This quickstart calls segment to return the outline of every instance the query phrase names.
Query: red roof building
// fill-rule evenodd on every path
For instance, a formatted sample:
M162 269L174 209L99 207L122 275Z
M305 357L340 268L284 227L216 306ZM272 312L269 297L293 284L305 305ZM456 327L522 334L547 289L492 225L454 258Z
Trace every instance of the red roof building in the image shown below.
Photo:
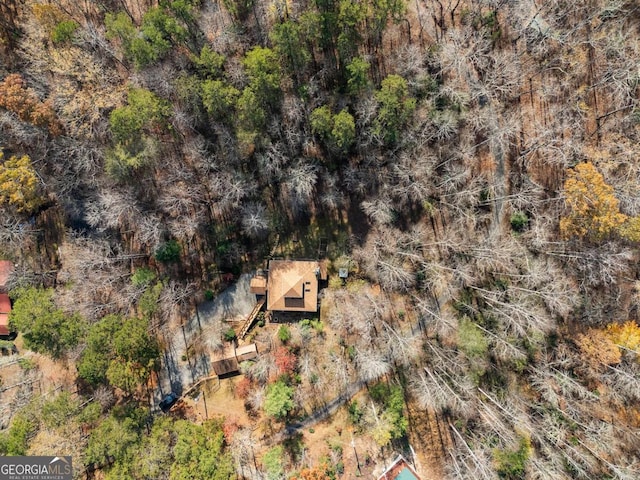
M4 294L0 294L0 336L7 336L11 334L9 327L9 314L11 311L11 303L8 295Z
M418 474L407 460L400 454L395 460L378 478L378 480L420 480Z

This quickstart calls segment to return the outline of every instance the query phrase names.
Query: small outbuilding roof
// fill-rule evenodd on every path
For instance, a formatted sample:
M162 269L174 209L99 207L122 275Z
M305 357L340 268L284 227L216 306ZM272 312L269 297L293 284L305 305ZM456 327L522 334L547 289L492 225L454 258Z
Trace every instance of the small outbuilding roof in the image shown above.
M246 360L250 360L257 357L257 348L256 344L250 344L248 345L242 346L235 349L235 355L238 361L241 362Z
M250 344L242 347L229 346L222 350L216 358L211 362L214 372L219 376L239 371L241 362L252 359L257 357L257 348L255 344Z

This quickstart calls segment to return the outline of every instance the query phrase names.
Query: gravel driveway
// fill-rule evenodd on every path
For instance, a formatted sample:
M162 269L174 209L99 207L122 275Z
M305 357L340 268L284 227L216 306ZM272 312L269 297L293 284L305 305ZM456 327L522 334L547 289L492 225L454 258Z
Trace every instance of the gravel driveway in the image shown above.
M155 393L155 402L157 406L163 395L173 391L180 394L200 379L211 374L210 344L215 344L220 335L227 327L224 322L242 321L250 314L256 302L255 295L250 293L249 286L252 275L248 274L242 274L236 283L225 290L212 300L198 305L197 312L181 327L174 328L170 336L164 337L167 347L163 354L159 383L159 388ZM189 362L181 360L186 353L185 342L190 346L196 344L202 346L197 353L190 352Z

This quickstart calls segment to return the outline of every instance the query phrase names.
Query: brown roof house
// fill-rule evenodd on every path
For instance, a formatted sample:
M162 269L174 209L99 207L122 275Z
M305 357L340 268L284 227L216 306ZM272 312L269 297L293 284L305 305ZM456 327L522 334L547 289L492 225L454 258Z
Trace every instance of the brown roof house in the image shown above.
M319 261L291 260L270 260L266 287L267 303L267 310L271 311L294 312L316 312L318 308L318 283L320 279L326 279L326 274Z

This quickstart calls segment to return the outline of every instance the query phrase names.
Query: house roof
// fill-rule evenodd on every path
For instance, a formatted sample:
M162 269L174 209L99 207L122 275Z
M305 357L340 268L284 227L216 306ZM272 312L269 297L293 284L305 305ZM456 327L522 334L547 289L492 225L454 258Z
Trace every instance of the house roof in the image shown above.
M4 260L0 262L0 288L6 288L7 282L10 275L14 269L14 264L10 261Z
M239 365L235 357L222 359L216 361L212 361L212 367L217 376L239 371Z
M11 311L11 304L9 296L5 294L0 294L0 336L6 336L10 335L9 324L9 314Z
M11 312L11 304L9 296L6 294L0 294L0 313L5 313L7 314Z
M318 307L318 274L320 267L319 262L315 261L283 260L270 260L267 287L267 310L282 311L316 312Z
M402 455L399 455L391 465L378 478L378 480L419 480L418 474Z

